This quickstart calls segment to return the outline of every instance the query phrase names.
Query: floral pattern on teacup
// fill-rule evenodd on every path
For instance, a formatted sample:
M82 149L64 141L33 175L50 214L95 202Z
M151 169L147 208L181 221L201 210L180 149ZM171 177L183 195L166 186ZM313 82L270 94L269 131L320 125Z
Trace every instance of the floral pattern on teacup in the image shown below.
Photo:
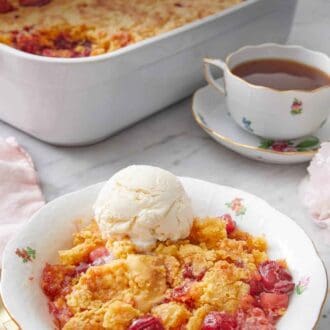
M252 122L245 117L242 118L242 123L246 130L250 131L248 132L253 132L253 130L251 126Z
M291 114L293 115L297 115L302 113L303 109L303 105L302 101L296 98L295 98L291 106Z
M306 138L298 140L280 141L278 141L270 139L262 139L259 148L271 150L279 152L301 152L306 151L317 150L318 149L320 145L320 141L317 137L311 136Z
M28 246L29 247L23 248L17 248L15 252L15 253L18 257L22 259L23 263L26 263L31 262L36 259L36 250L35 250Z
M302 277L299 281L295 288L295 291L297 295L301 295L308 287L310 281L310 277L304 276L306 277Z
M247 210L246 206L242 203L243 201L243 199L241 198L236 198L229 202L225 204L228 208L229 208L234 212L236 216L240 216L245 214Z

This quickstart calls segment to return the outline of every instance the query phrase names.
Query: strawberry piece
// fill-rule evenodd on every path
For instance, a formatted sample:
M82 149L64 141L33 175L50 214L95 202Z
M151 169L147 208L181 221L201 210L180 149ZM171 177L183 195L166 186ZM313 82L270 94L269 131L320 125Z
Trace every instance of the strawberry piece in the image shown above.
M49 308L49 312L54 316L56 321L55 322L58 326L60 328L64 327L64 326L69 320L73 315L67 306L65 305L61 307L59 307L53 302L49 302L48 306Z
M287 294L283 294L271 293L264 292L260 294L260 300L259 302L261 307L265 310L287 309L289 301L289 297Z
M194 304L195 304L193 299L190 295L189 292L193 281L188 281L186 282L180 286L173 288L168 299L166 300L170 301L174 301L185 304L190 309L194 308Z
M157 317L150 315L145 315L133 321L128 330L165 330L165 329L161 322Z
M50 0L19 0L19 4L22 6L42 6L47 4L52 1Z
M237 327L237 322L235 317L231 315L224 312L210 312L205 318L202 325L201 330L235 330Z
M14 8L8 0L0 0L0 13L6 13L10 12L14 10Z
M72 266L56 265L52 265L46 264L43 270L41 277L41 286L46 296L53 300L59 295L64 295L62 294L68 293L72 279L76 276L75 268Z
M260 264L258 268L264 290L268 292L285 293L291 293L294 288L294 284L292 281L292 277L290 273L276 261L267 261L261 264Z
M183 272L183 277L189 279L200 281L204 277L206 270L203 270L198 273L195 272L192 264L185 264Z
M226 223L226 228L227 234L229 234L233 232L236 228L236 224L234 220L232 219L231 215L227 214L226 214L221 217Z
M91 252L90 251L89 258L90 262L92 263L96 261L98 259L104 257L109 256L109 252L106 247L100 247L98 248L97 248Z
M85 273L88 269L90 266L90 264L88 263L82 262L77 266L76 266L75 270L78 276L79 275L82 273Z

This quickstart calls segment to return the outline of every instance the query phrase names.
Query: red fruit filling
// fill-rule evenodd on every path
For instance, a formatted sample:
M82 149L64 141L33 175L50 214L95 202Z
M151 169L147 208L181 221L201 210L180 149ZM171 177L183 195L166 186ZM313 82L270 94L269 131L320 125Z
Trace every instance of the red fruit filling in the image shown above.
M22 32L12 32L12 42L15 48L33 54L52 57L62 57L71 58L89 56L91 52L92 46L91 41L84 39L75 39L66 33L61 33L52 40L48 40L47 32L39 31L31 32L29 28L27 28ZM49 42L45 43L46 38Z
M205 318L202 325L201 330L235 330L237 326L236 316L231 315L224 312L210 312Z
M194 306L194 301L190 295L189 293L191 286L193 282L192 281L188 281L183 284L183 285L173 288L168 299L165 300L170 301L174 301L185 304L188 308L193 308Z
M8 0L0 0L0 13L6 13L10 12L14 10L14 8Z
M261 281L264 291L268 292L281 293L286 293L288 294L292 292L294 288L294 284L292 281L292 277L290 273L276 261L267 261L259 265L258 270L261 277Z
M165 329L161 322L157 317L150 315L145 315L147 316L143 316L133 321L128 330L165 330Z
M236 224L234 220L232 219L231 215L227 214L226 214L221 217L226 223L226 228L227 234L229 234L233 232L236 228Z
M61 295L65 295L69 293L69 289L71 282L73 278L76 274L75 268L71 266L56 265L52 265L46 264L43 270L41 278L41 286L46 296L48 296L53 301L57 296Z
M90 251L89 258L90 262L93 263L99 259L104 257L109 256L109 251L104 247L101 247L97 248L91 252Z
M52 302L49 302L48 307L49 305L49 312L53 315L54 315L56 321L55 322L57 326L61 328L62 327L66 324L73 315L67 306L60 307L56 306L56 304Z
M47 4L52 0L19 0L19 4L22 6L42 6Z
M250 286L250 295L255 297L256 305L262 308L271 324L275 322L279 317L281 313L278 311L287 309L289 301L289 295L294 289L294 285L291 274L279 263L275 261L267 261L259 265L258 272L253 279L249 282Z
M113 259L108 250L104 247L101 247L97 248L89 253L88 262L81 262L75 269L77 274L80 274L86 272L90 266L96 266L105 264L109 261Z
M204 277L206 270L203 270L199 272L194 271L193 265L191 264L186 264L184 267L183 273L183 277L187 279L190 279L200 281Z
M270 310L287 309L289 301L289 296L286 294L270 293L262 292L259 297L259 303L261 307L265 310Z
M75 269L77 274L78 275L82 273L85 273L88 269L90 266L90 264L89 263L81 262L78 266L77 265Z

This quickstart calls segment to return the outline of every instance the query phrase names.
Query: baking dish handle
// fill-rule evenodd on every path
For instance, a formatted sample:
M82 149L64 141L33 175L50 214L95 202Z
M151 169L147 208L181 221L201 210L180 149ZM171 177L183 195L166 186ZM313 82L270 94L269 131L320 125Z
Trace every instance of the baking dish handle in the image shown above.
M218 68L223 72L225 69L226 64L222 61L218 59L216 59L204 58L204 74L207 81L207 82L217 90L223 94L226 95L226 92L225 87L220 85L214 78L211 72L211 68L210 70L211 65L212 65Z

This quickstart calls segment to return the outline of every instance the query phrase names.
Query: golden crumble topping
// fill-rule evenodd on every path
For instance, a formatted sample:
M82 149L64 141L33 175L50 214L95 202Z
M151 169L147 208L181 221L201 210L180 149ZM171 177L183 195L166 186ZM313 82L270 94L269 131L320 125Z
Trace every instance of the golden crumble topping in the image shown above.
M292 277L286 269L285 261L269 261L266 253L267 245L263 237L254 237L236 228L233 219L229 228L226 217L195 219L190 235L187 239L176 242L159 242L149 253L138 253L129 238L103 240L94 221L88 226L74 235L72 248L59 252L60 265L46 265L42 275L42 288L49 299L50 310L54 317L58 328L90 330L105 329L131 330L144 329L140 324L151 324L155 330L161 329L176 330L182 329L199 330L211 319L217 323L224 319L232 325L233 330L245 329L243 325L249 322L262 322L269 327L253 329L274 329L275 320L281 316L287 307L289 295L293 289Z
M152 314L153 314L159 317L166 326L166 329L170 330L174 330L180 328L182 324L186 324L189 319L191 315L191 313L184 305L172 302L168 303L162 304L155 306L152 310Z

